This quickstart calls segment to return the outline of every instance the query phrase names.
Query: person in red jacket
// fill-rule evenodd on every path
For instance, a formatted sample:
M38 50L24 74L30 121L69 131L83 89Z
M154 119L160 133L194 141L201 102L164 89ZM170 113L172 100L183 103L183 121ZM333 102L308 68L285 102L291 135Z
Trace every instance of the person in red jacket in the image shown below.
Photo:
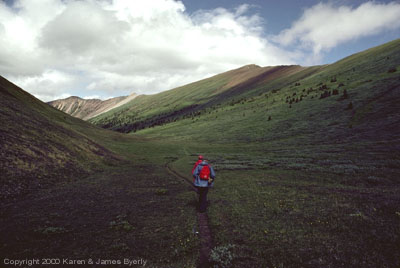
M199 199L198 212L202 213L206 212L207 206L207 197L208 189L213 186L215 177L216 175L214 170L212 166L200 155L198 160L195 165L196 166L192 172L194 180L194 185L196 188L199 195Z

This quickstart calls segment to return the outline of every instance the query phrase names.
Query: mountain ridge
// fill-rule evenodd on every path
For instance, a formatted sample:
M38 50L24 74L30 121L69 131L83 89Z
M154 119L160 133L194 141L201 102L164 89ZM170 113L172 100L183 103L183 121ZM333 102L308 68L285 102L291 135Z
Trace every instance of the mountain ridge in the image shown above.
M94 99L84 99L77 96L71 96L64 99L60 99L48 102L47 103L55 108L80 119L87 120L94 117L120 106L139 96L135 93L133 93L128 96L123 96L111 98L106 100Z

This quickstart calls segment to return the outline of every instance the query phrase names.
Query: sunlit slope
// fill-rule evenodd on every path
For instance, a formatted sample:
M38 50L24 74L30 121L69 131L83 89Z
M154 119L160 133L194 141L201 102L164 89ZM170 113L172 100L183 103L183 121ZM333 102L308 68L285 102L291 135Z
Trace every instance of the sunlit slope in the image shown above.
M115 157L112 153L92 140L91 136L100 136L105 131L59 111L40 101L0 76L0 117L1 121L0 130L0 170L1 182L0 199L7 198L25 192L29 189L37 187L43 187L48 184L81 177L107 162L114 161Z
M229 101L205 108L201 112L183 120L179 120L163 126L144 130L139 133L182 139L202 139L217 142L280 142L300 141L303 137L305 142L338 142L353 141L358 139L376 141L393 141L399 139L400 101L400 41L396 40L387 44L359 53L333 64L326 66L309 68L290 76L267 83L250 87L243 93L232 98L226 97ZM316 72L310 72L314 68L318 68ZM302 76L307 70L310 74Z
M90 119L90 122L103 127L123 132L130 132L153 126L167 123L189 117L215 105L228 101L234 98L257 93L253 90L264 88L269 85L273 88L278 85L287 84L291 81L288 76L303 76L313 72L321 67L308 68L297 66L260 67L255 65L249 65L238 69L230 71L196 82L154 95L143 95L124 105L94 118Z

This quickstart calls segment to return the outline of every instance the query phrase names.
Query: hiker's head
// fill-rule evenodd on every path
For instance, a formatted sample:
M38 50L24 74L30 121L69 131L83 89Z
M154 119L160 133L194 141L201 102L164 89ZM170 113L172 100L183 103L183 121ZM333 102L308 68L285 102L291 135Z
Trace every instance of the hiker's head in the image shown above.
M198 158L199 160L203 160L203 156L201 155L199 155Z

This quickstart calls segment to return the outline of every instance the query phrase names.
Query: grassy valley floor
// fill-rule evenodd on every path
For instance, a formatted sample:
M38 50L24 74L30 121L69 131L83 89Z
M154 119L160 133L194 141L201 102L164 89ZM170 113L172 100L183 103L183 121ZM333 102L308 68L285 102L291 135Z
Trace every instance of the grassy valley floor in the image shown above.
M397 181L398 170L390 172L389 167L373 171L354 170L361 163L372 163L371 154L358 158L346 151L340 152L338 144L325 145L325 149L331 151L324 156L322 148L299 147L292 151L288 148L274 147L270 144L246 145L214 145L207 148L200 144L184 146L181 142L181 149L177 160L171 166L182 174L188 174L197 152L206 155L214 166L218 175L215 188L209 193L210 205L209 210L210 226L216 246L214 259L221 262L230 260L232 267L398 267L400 258L399 236L400 210L400 191Z
M399 263L400 190L398 186L395 167L384 167L374 172L365 169L357 163L368 161L369 153L359 157L350 165L351 153L342 150L336 145L326 145L326 156L320 148L298 147L296 151L269 144L248 145L244 144L204 144L143 138L138 135L128 136L117 135L111 139L102 139L103 145L125 157L127 161L83 178L72 178L73 182L57 185L28 194L16 202L1 204L0 231L1 258L53 258L122 260L126 258L147 260L146 267L195 267L199 257L199 238L195 233L198 229L196 218L196 199L188 184L172 176L165 168L166 162L177 172L189 178L192 166L199 152L209 158L217 173L216 187L210 191L209 222L216 248L212 257L215 264L227 263L233 267L397 267Z

